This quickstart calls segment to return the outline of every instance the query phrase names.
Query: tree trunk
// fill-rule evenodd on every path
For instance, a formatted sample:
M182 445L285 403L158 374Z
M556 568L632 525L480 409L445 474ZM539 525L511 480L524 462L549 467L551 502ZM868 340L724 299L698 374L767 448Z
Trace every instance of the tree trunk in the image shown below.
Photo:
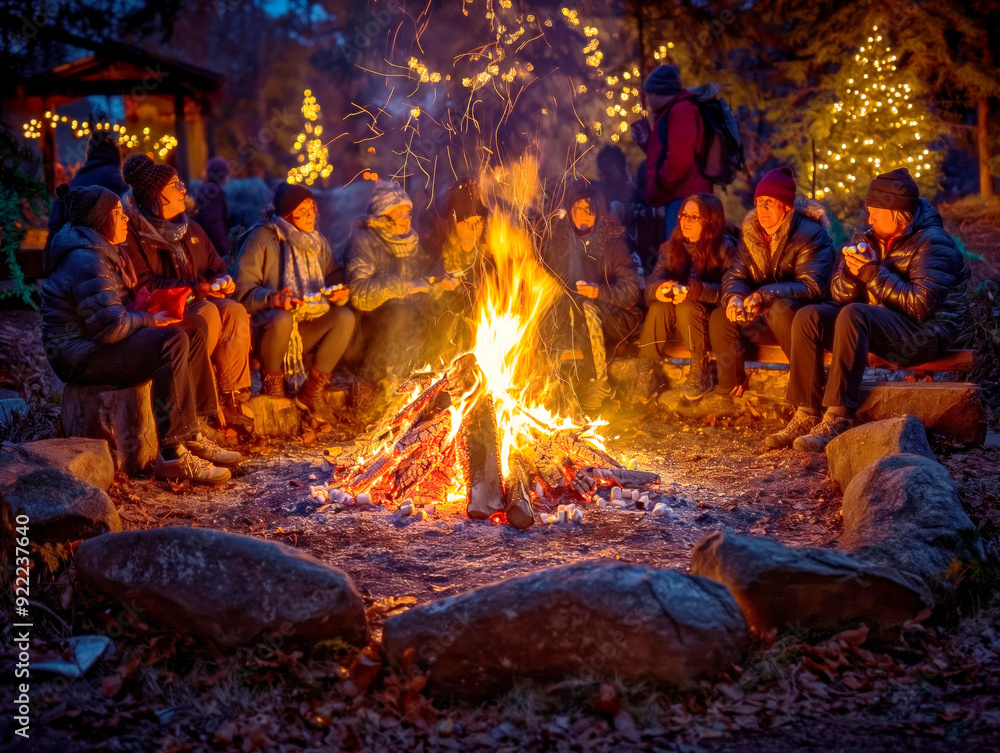
M977 102L977 131L978 153L980 184L980 197L985 198L991 198L995 196L993 177L989 164L990 153L988 120L989 116L989 101L987 97L980 97Z
M142 470L152 463L158 451L158 442L151 400L151 383L147 382L135 387L117 390L98 387L67 384L64 393L61 414L64 435L106 439L116 468L131 474Z

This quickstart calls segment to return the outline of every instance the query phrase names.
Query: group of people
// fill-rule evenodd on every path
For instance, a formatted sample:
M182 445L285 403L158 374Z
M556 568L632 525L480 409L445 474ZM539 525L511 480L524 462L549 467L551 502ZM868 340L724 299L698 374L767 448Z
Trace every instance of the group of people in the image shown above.
M153 471L160 477L221 484L242 457L210 440L212 428L227 425L250 427L251 358L259 360L263 395L293 398L301 410L321 419L330 418L324 392L338 363L354 359L353 409L366 421L375 418L400 380L425 363L442 365L472 345L472 317L480 284L493 270L486 229L492 212L471 179L452 185L435 228L423 241L414 228L412 199L394 182L378 181L365 215L353 224L343 268L318 228L316 196L303 185L280 183L259 222L242 234L228 263L207 231L186 213L186 188L173 168L137 154L121 165L101 136L91 145L102 163L104 186L87 170L57 192L62 228L55 228L44 258L49 277L42 289L43 340L55 372L66 382L127 387L150 380L160 449ZM817 450L851 426L869 351L903 366L934 358L957 340L965 310L966 270L960 253L905 168L878 175L866 194L868 221L840 253L833 247L823 207L797 195L793 172L785 166L769 171L756 186L754 205L738 229L729 224L709 182L678 198L698 169L689 155L700 124L672 66L660 66L645 82L654 116L673 111L679 123L656 129L646 154L669 149L670 158L644 179L677 213L642 292L642 270L630 251L621 216L622 166L611 160L601 181L564 186L562 207L533 228L537 256L561 291L551 303L541 336L550 351L579 353L573 388L583 410L597 411L611 392L606 371L610 352L636 337L641 366L638 393L653 394L658 362L668 356L670 341L682 340L691 353L691 367L681 395L692 402L711 392L740 395L746 388L745 347L773 335L788 357L791 370L787 399L797 410L787 426L765 439L767 446ZM180 295L184 307L148 305ZM834 353L828 378L824 372L824 349ZM718 384L710 367L714 353Z

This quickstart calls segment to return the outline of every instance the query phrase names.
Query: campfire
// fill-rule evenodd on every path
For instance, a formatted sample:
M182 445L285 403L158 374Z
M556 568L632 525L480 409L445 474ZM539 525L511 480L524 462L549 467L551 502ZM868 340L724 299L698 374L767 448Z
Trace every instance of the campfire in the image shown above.
M510 213L495 212L488 229L495 271L486 278L478 299L474 350L455 359L444 372L415 374L403 388L402 406L390 412L360 443L360 449L334 466L331 497L367 500L410 511L436 512L440 507L464 508L470 518L505 521L522 530L558 511L565 517L565 506L593 502L600 487L649 487L659 483L658 475L626 469L607 453L599 431L606 421L578 424L546 406L554 404L562 384L540 345L539 326L550 304L561 294L558 282L538 263L528 235Z

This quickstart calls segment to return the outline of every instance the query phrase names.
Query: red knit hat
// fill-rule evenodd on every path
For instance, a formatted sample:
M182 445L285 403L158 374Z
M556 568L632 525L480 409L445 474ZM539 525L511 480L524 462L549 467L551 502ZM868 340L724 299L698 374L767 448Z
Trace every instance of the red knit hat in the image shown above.
M758 184L755 193L755 200L760 197L772 197L790 206L794 204L796 189L794 174L790 167L784 166L769 171Z

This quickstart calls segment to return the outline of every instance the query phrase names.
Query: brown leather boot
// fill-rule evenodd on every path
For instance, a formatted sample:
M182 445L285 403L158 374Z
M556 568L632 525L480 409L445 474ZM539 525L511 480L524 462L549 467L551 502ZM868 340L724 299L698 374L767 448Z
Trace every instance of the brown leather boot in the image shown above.
M254 425L254 412L248 404L249 396L249 390L239 390L220 393L220 401L227 426L228 425L247 432L252 432Z
M329 410L325 400L324 391L332 376L331 372L321 372L312 367L309 372L307 380L303 385L295 399L296 405L316 417L328 418Z
M281 398L285 397L284 378L284 371L278 371L273 372L262 370L262 389L261 394L271 397Z

